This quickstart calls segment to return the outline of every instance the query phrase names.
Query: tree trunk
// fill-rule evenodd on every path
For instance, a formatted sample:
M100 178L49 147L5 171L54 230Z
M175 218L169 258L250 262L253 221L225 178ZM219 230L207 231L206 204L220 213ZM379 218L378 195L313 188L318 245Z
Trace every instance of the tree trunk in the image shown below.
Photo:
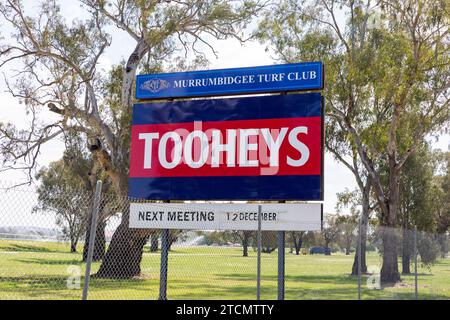
M357 241L355 253L355 258L353 259L352 274L354 276L358 275L358 260L359 250L361 250L361 273L367 273L367 262L366 255L367 249L366 251L367 243L367 229L369 222L369 213L364 212L364 205L363 210L361 224L361 247L359 241L359 229L358 232ZM368 210L368 205L367 208Z
M409 274L411 273L410 268L410 260L411 256L409 254L405 254L405 252L402 256L402 274Z
M410 232L404 227L402 233L402 274L409 274L411 273L410 268L411 259L412 247L412 241Z
M159 235L158 231L155 230L151 235L150 246L150 252L156 252L158 251L159 239Z
M296 246L295 247L295 254L298 256L300 254L300 250L302 247L303 241L299 239Z
M382 207L382 221L385 228L383 235L383 262L380 275L381 280L381 284L394 284L400 280L400 274L398 268L397 239L395 232L397 213L400 198L399 181L399 177L401 172L397 162L397 135L398 121L400 114L401 104L396 104L395 106L390 128L390 135L387 149L389 169L389 174L388 178L389 184L389 189L388 197Z
M381 272L381 284L394 284L400 280L400 276L398 268L397 243L397 239L394 228L388 226L383 232L383 262Z
M98 261L102 260L105 254L106 242L105 231L106 225L106 221L99 221L97 225L93 256L93 261ZM90 239L89 238L90 233L91 219L89 219L86 232L85 243L84 242L82 261L86 262L87 258Z
M398 268L397 240L397 238L395 231L395 218L396 214L398 197L397 198L398 192L390 195L390 203L388 207L388 211L382 239L383 243L383 262L381 270L381 283L384 284L390 285L394 284L400 280L400 274Z
M106 246L106 237L105 235L106 221L102 221L102 222L98 224L96 231L96 236L94 245L93 260L94 261L101 261L103 258L105 254Z
M296 255L299 255L300 253L301 248L302 246L302 242L304 242L300 239L297 239L299 240L294 242L296 243L294 243Z
M151 231L147 229L129 229L129 205L123 214L121 223L115 232L111 240L111 242L96 277L103 278L129 279L140 275L141 269L140 264L142 259L143 249L149 238Z
M250 235L249 234L247 231L243 231L242 246L243 244L243 257L248 257L248 248Z
M383 243L383 262L381 270L381 283L384 284L390 285L394 284L400 280L400 274L398 268L397 240L397 238L395 231L395 224L393 220L394 215L392 211L395 207L393 206L389 206L389 213L388 220L384 228L383 233L382 239Z
M370 175L368 175L364 185L360 184L360 188L362 192L362 201L361 224L361 244L358 243L360 238L359 231L358 227L357 243L354 260L352 268L352 275L358 275L358 262L359 250L361 250L361 273L363 274L367 273L366 251L367 235L368 227L370 216L371 211L370 204L370 195L372 187L372 179Z
M168 250L171 251L172 244L178 240L178 235L175 234L171 232L169 234L169 245Z
M345 241L345 255L350 255L351 251L352 240L353 240L351 236L349 235L347 235Z
M331 250L329 248L329 243L327 240L325 243L325 249L326 249L325 251L325 255L331 255Z
M292 241L293 244L295 249L296 255L298 255L300 254L301 246L302 248L303 238L304 232L300 232L297 237L296 231L291 231L291 235ZM292 252L292 246L291 248L291 254Z
M363 235L362 239L361 250L361 273L363 274L367 273L366 251L366 235L362 234ZM352 275L358 275L358 256L360 248L358 243L355 254L355 256L352 268Z
M358 275L358 260L359 250L361 250L361 273L363 274L367 273L366 251L367 234L368 224L368 216L363 214L363 218L361 222L361 244L357 243L354 260L352 268L352 275ZM358 238L359 240L359 234L358 236L357 240Z
M438 235L438 240L440 248L441 256L442 260L443 259L445 258L447 254L449 249L448 246L447 234L444 232L439 234Z
M75 253L77 252L76 250L77 242L75 241L71 241L70 250L71 253Z
M399 201L399 176L400 172L397 166L397 156L395 151L396 145L396 136L390 138L390 142L388 147L389 167L389 196L383 214L383 225L385 229L383 233L383 262L381 270L381 283L390 285L394 284L400 280L400 274L398 268L397 239L395 232L397 213ZM395 135L395 130L393 130L390 135ZM395 113L394 115L394 121L398 117ZM398 112L397 107L394 113ZM395 128L396 124L394 122L393 127Z

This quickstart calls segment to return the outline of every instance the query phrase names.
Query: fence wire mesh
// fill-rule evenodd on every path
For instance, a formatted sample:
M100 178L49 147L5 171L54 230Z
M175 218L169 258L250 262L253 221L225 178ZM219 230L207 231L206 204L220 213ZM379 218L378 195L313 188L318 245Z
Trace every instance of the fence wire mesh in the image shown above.
M3 183L0 190L0 299L81 299L85 273L90 221L93 203L93 193L85 190L68 190L59 185L45 192L34 186L12 187ZM167 283L167 299L255 299L257 272L257 231L170 230ZM450 279L449 234L438 234L407 228L383 229L376 226L368 226L363 247L366 251L362 260L361 299L416 299L441 299L450 299ZM128 229L129 202L145 202L138 199L131 200L104 192L101 197L88 299L158 299L160 295L161 247L162 233L160 229ZM358 249L358 223L353 218L334 222L331 218L320 232L285 231L285 299L358 299L357 261L355 257ZM262 231L261 299L277 299L278 244L277 231ZM382 265L383 235L391 233L397 247L399 272L402 280L394 285L380 286L380 272Z

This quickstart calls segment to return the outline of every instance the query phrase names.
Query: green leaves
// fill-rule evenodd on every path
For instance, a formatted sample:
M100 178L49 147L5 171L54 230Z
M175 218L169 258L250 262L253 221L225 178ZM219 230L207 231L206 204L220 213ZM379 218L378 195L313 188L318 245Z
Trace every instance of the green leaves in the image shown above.
M389 140L389 133L395 105L400 111L397 134L401 147L398 152L412 147L420 137L439 129L439 127L449 122L448 89L440 90L445 87L441 79L449 82L449 48L448 35L449 27L443 25L443 20L448 22L449 16L436 8L443 9L444 3L420 3L410 4L408 9L405 1L394 1L381 7L371 7L361 3L340 3L341 9L349 18L344 25L335 22L338 14L333 1L323 1L311 2L300 7L294 2L286 0L267 12L260 24L256 34L261 41L271 44L282 60L288 62L322 60L325 66L325 96L328 103L342 111L361 137L367 150L371 150L373 158L384 157ZM328 135L327 139L339 138L334 131L334 135ZM328 108L328 112L332 117L334 112Z

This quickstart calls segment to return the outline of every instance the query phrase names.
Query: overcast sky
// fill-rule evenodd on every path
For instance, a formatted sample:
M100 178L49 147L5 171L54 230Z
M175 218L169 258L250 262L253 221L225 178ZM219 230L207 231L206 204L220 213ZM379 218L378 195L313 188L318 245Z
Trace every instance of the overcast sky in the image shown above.
M211 63L210 69L238 67L246 67L262 65L268 65L276 63L270 53L266 52L265 47L256 42L247 42L244 46L234 39L222 41L213 41L213 45L218 53L217 59L210 51L205 51ZM355 180L349 170L334 160L330 153L325 154L325 194L324 209L325 213L333 213L336 202L336 193L343 191L347 188L351 190L356 188ZM0 122L10 122L21 128L26 128L29 120L25 113L23 106L19 105L17 101L6 92L5 84L1 76L0 85ZM133 41L123 32L114 30L112 45L107 50L101 61L100 70L106 72L111 65L125 59L132 52L134 45ZM40 166L46 165L52 161L58 160L61 156L63 151L63 143L58 140L54 140L43 146L38 160ZM64 1L63 12L68 20L85 15L75 0ZM26 177L18 172L0 173L0 185L20 182ZM448 150L450 139L449 135L444 135L437 141L433 141L433 147L443 150ZM23 219L8 225L26 225L34 221L43 221L30 216L30 220ZM46 121L58 118L53 114L45 110L39 115ZM25 1L27 9L31 12L37 1ZM22 212L28 211L29 203L34 202L30 200L23 203ZM4 204L0 198L0 211L4 211ZM2 32L3 36L8 36L8 30L3 28ZM8 77L10 71L3 68L2 72ZM5 222L0 220L0 226Z

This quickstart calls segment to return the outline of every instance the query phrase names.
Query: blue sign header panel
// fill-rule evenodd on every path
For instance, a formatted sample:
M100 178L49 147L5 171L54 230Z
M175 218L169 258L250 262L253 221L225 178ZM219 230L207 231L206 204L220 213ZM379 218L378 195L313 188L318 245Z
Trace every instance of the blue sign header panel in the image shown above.
M310 62L308 63L301 63L255 67L186 72L140 75L137 76L136 85L136 98L142 100L189 97L216 96L259 93L311 90L319 90L323 88L323 67L321 62Z
M323 148L323 119L322 98L320 93L309 93L206 100L191 100L168 102L135 104L133 108L130 159L129 198L156 200L322 200Z

